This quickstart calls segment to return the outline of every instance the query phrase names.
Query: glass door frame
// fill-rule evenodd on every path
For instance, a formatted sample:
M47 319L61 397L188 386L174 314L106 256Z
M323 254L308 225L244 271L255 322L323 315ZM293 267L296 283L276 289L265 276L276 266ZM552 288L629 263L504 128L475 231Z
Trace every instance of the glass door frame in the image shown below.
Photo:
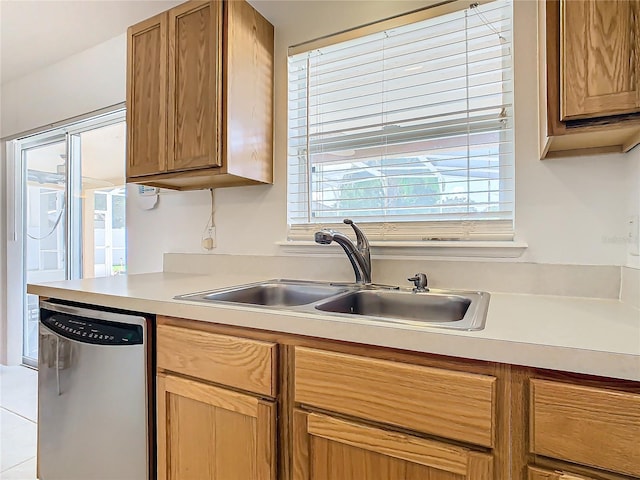
M15 240L20 250L19 267L8 278L20 277L20 298L14 301L21 303L14 311L22 312L20 320L22 324L22 363L37 368L37 359L25 355L26 320L28 315L27 287L27 250L26 246L27 236L26 231L27 183L28 177L26 157L27 150L66 141L65 180L65 276L66 280L82 278L82 200L79 194L82 189L80 139L80 133L126 121L126 111L123 106L111 111L75 121L70 121L55 128L19 138L15 140L13 154L15 170Z

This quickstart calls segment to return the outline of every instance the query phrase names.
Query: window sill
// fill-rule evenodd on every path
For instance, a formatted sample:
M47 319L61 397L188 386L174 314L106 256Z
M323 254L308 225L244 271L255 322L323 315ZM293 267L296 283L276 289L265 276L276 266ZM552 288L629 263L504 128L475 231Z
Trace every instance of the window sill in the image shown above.
M402 241L371 241L372 255L379 257L466 257L499 258L516 258L521 257L528 245L524 242L508 241L424 241L420 242ZM342 252L341 248L337 245L319 245L311 241L281 241L276 243L282 253L294 255L335 255Z

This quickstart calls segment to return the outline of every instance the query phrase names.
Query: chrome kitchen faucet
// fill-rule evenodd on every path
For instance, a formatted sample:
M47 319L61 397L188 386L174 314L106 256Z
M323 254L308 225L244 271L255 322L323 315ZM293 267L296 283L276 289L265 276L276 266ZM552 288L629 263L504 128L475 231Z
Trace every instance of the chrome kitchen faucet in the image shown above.
M343 222L352 227L356 235L357 243L355 244L344 234L338 231L327 229L322 230L315 233L315 243L326 245L336 242L343 248L354 270L356 283L361 284L371 284L371 268L370 245L365 235L359 227L350 219L344 219Z

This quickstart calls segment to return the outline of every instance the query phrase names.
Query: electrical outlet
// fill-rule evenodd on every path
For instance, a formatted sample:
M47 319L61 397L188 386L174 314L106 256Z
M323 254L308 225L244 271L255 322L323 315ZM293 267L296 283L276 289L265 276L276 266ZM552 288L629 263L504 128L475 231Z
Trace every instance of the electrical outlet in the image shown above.
M202 248L206 250L212 250L215 246L213 238L209 237L202 239Z
M640 256L640 219L639 215L629 216L628 223L628 250L630 255Z
M209 251L215 248L216 246L216 233L215 226L209 229L209 236L205 238L203 238L201 244L202 248Z

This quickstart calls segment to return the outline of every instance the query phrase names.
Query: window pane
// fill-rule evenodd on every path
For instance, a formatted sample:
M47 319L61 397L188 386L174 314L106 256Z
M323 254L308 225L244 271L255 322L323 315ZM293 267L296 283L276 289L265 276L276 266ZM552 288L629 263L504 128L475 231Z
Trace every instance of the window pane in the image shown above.
M326 223L349 217L365 222L405 222L445 220L512 221L514 183L511 51L511 2L497 1L477 7L426 20L295 55L289 58L289 131L288 212L290 224Z

